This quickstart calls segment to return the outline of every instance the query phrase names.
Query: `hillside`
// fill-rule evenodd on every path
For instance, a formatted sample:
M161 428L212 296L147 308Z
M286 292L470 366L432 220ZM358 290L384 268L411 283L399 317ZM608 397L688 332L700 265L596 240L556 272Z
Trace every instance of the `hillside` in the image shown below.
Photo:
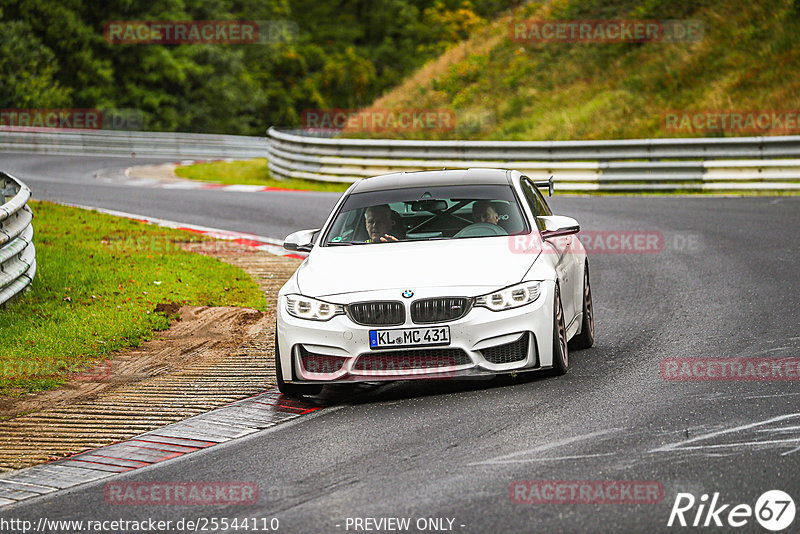
M447 110L457 118L456 128L347 132L351 136L423 138L470 138L520 140L546 140L799 134L797 120L800 98L800 0L645 1L563 0L546 3L534 2L506 14L410 75L404 82L375 101L370 108L385 110L420 109ZM700 21L702 32L701 38L675 42L589 42L523 41L511 39L512 25L528 20L574 21L607 19ZM755 111L794 111L794 116L752 124ZM723 120L734 121L729 112L740 112L741 127L719 127ZM685 121L703 111L699 130Z

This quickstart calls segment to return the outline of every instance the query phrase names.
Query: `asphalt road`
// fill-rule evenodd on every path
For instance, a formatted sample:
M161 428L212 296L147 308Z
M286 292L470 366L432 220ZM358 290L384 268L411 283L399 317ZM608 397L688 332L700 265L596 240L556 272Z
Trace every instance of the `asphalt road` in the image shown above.
M211 190L182 190L128 186L123 183L106 183L95 178L96 171L103 170L103 174L113 175L113 170L122 170L130 166L173 161L177 159L60 156L0 153L0 169L24 181L32 190L35 199L98 207L216 228L245 232L281 239L295 230L320 226L340 195L336 193L299 193L304 197L301 203L297 192L249 193L226 192Z
M718 503L731 505L719 516L725 526L702 529L708 531L767 532L751 517L736 530L726 523L732 505L753 505L765 490L784 490L800 503L800 382L771 380L678 382L665 380L658 371L664 358L797 358L800 354L798 283L800 197L701 198L655 197L554 197L553 211L577 217L585 230L658 231L664 236L664 248L656 254L591 254L597 337L595 348L571 353L569 374L556 378L533 377L475 382L398 383L354 391L326 390L320 401L331 408L258 434L116 477L113 481L253 481L261 494L256 504L233 506L119 506L104 502L105 480L0 509L0 518L109 520L114 519L279 518L281 532L355 532L354 518L411 518L411 532L440 530L415 528L419 518L448 518L455 532L655 532L695 530L666 525L678 493L718 495ZM129 165L128 160L0 155L0 169L12 171L34 189L35 197L98 206L275 237L320 223L337 195L313 194L183 192L96 184L91 177L94 168ZM664 487L661 502L634 504L523 504L512 502L508 488L519 480L564 481L651 481ZM699 507L695 506L684 514L690 525ZM800 517L785 532L800 531Z

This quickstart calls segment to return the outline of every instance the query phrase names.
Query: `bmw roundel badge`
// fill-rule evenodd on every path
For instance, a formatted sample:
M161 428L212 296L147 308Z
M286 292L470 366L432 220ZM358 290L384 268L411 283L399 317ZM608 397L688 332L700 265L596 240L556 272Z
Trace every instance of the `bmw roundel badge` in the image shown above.
M409 298L413 297L414 293L412 290L405 290L402 294L403 297L405 298Z

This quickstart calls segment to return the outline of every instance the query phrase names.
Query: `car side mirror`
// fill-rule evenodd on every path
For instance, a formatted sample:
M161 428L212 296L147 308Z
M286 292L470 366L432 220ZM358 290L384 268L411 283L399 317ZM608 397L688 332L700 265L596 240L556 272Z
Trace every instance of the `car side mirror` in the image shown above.
M539 181L534 181L534 185L538 188L543 188L548 190L548 196L553 196L554 192L554 177L551 175L549 179L545 181L541 180Z
M552 215L554 216L539 216L538 218L545 223L545 230L541 231L543 240L544 239L575 234L580 231L580 225L577 220L570 217Z
M307 230L303 230L295 232L287 236L284 241L283 246L286 250L305 252L310 252L314 246L313 242L316 235L319 231L319 229L311 229Z

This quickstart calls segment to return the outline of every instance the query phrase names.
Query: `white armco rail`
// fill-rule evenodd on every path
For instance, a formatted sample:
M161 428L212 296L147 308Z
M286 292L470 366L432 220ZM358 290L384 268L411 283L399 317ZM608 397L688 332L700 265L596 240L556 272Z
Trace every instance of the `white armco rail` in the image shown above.
M36 270L35 249L33 243L33 228L31 224L33 215L27 203L31 193L30 189L17 179L0 171L0 306L29 286L35 275Z
M30 128L31 129L0 129L0 151L13 152L30 152L60 155L86 155L132 157L164 157L190 159L211 159L222 158L247 159L265 156L265 138L259 137L228 135L127 131Z
M448 168L493 167L517 169L535 179L545 179L553 175L559 192L620 191L795 191L800 190L800 136L608 140L598 141L433 141L334 138L303 131L281 131L270 127L266 137L129 131L36 129L18 130L0 129L0 151L29 152L69 155L164 157L179 159L243 159L268 156L271 174L277 178L300 178L322 181L351 182L361 178L390 172Z
M271 128L267 131L270 171L276 178L300 178L313 180L351 182L360 178L391 172L449 168L493 167L516 169L535 179L544 179L553 174L558 191L651 191L683 190L687 191L800 190L800 136L723 138L647 139L636 140L519 142L513 141L432 141L334 138L311 135L301 131L281 131Z

